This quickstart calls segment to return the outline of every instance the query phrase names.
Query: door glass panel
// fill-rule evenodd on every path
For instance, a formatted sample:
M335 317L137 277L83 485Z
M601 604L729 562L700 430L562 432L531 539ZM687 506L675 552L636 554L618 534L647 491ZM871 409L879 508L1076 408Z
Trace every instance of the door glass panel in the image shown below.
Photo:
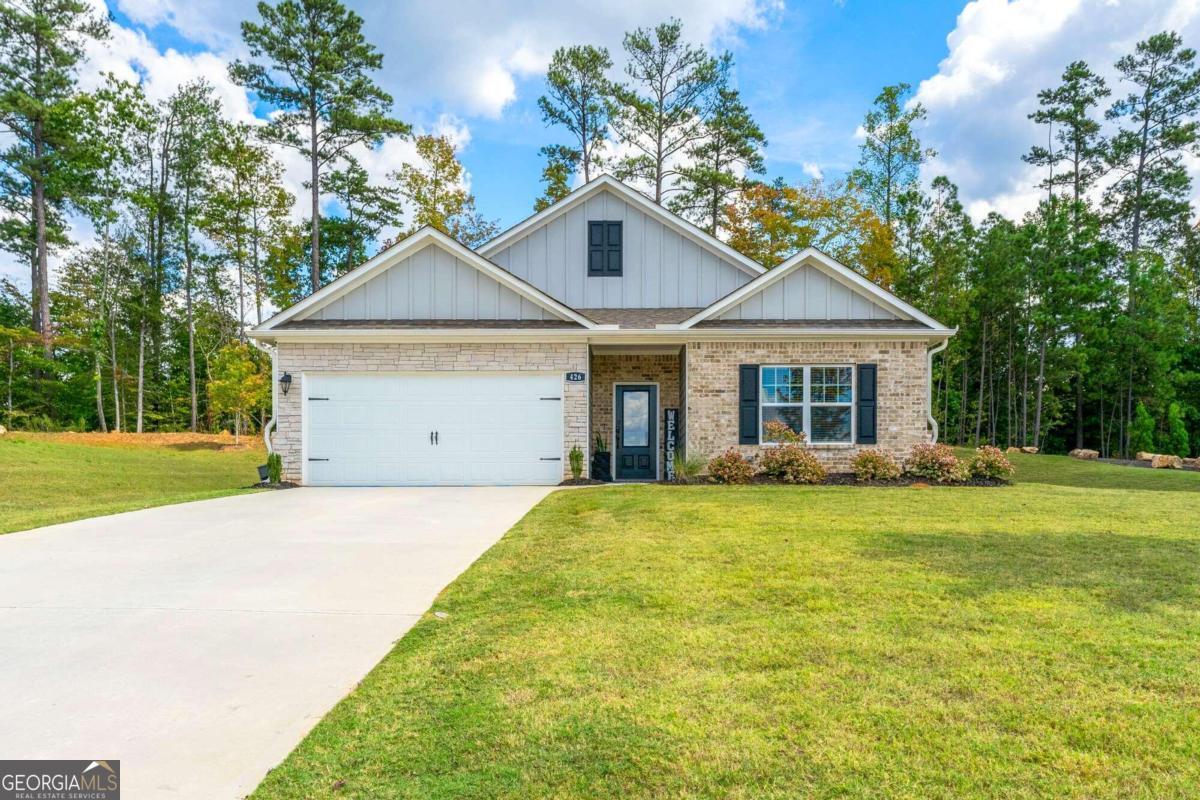
M622 395L623 439L623 445L631 447L643 447L648 445L649 425L649 391L624 391Z

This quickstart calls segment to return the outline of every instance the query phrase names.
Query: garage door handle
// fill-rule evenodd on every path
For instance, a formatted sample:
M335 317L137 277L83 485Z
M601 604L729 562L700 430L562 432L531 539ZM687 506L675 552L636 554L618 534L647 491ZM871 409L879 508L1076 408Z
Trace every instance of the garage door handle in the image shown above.
M308 397L307 399L310 401L327 401L330 399L327 397Z
M542 461L561 461L561 457L543 457L539 459Z
M540 400L547 401L561 401L562 397L541 397Z
M326 462L330 460L331 459L325 458L308 458L307 460L310 462Z

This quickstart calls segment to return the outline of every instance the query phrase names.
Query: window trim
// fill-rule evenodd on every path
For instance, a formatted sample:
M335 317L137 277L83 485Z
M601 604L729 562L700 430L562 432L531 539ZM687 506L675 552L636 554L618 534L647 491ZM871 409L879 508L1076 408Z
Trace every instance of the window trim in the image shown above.
M811 430L811 408L816 407L844 407L850 410L850 433L848 441L816 441L809 439L806 444L811 447L826 448L852 448L857 440L857 417L855 406L858 394L856 363L819 363L815 364L759 364L758 428L761 447L775 447L782 443L765 441L763 437L763 407L802 407L803 428L806 434ZM811 402L811 371L815 368L837 368L850 370L851 396L849 402ZM801 369L803 373L803 402L782 403L765 401L766 393L763 388L763 376L766 369Z

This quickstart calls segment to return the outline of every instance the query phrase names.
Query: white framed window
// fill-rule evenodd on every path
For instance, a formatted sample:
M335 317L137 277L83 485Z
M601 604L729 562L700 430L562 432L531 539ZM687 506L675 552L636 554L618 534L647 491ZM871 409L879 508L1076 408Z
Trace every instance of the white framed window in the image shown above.
M769 443L764 427L770 421L782 421L797 433L805 433L809 444L852 444L853 438L854 367L850 365L827 365L807 366L769 365L760 367L760 436L762 442Z

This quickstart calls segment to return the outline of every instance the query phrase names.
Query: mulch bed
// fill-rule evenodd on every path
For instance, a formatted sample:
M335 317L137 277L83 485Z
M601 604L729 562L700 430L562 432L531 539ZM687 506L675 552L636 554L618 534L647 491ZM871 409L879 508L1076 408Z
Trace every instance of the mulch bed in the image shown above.
M1110 464L1120 466L1144 468L1151 469L1151 462L1148 460L1123 459L1112 458L1098 458L1093 460L1102 463ZM1186 471L1200 471L1200 467L1185 465L1181 468ZM1172 470L1163 470L1167 472Z
M601 485L605 483L604 481L588 478L569 479L563 480L558 486L562 487L573 486L578 486Z
M293 482L285 481L277 483L272 483L268 481L258 482L247 488L277 490L298 488L299 484Z

